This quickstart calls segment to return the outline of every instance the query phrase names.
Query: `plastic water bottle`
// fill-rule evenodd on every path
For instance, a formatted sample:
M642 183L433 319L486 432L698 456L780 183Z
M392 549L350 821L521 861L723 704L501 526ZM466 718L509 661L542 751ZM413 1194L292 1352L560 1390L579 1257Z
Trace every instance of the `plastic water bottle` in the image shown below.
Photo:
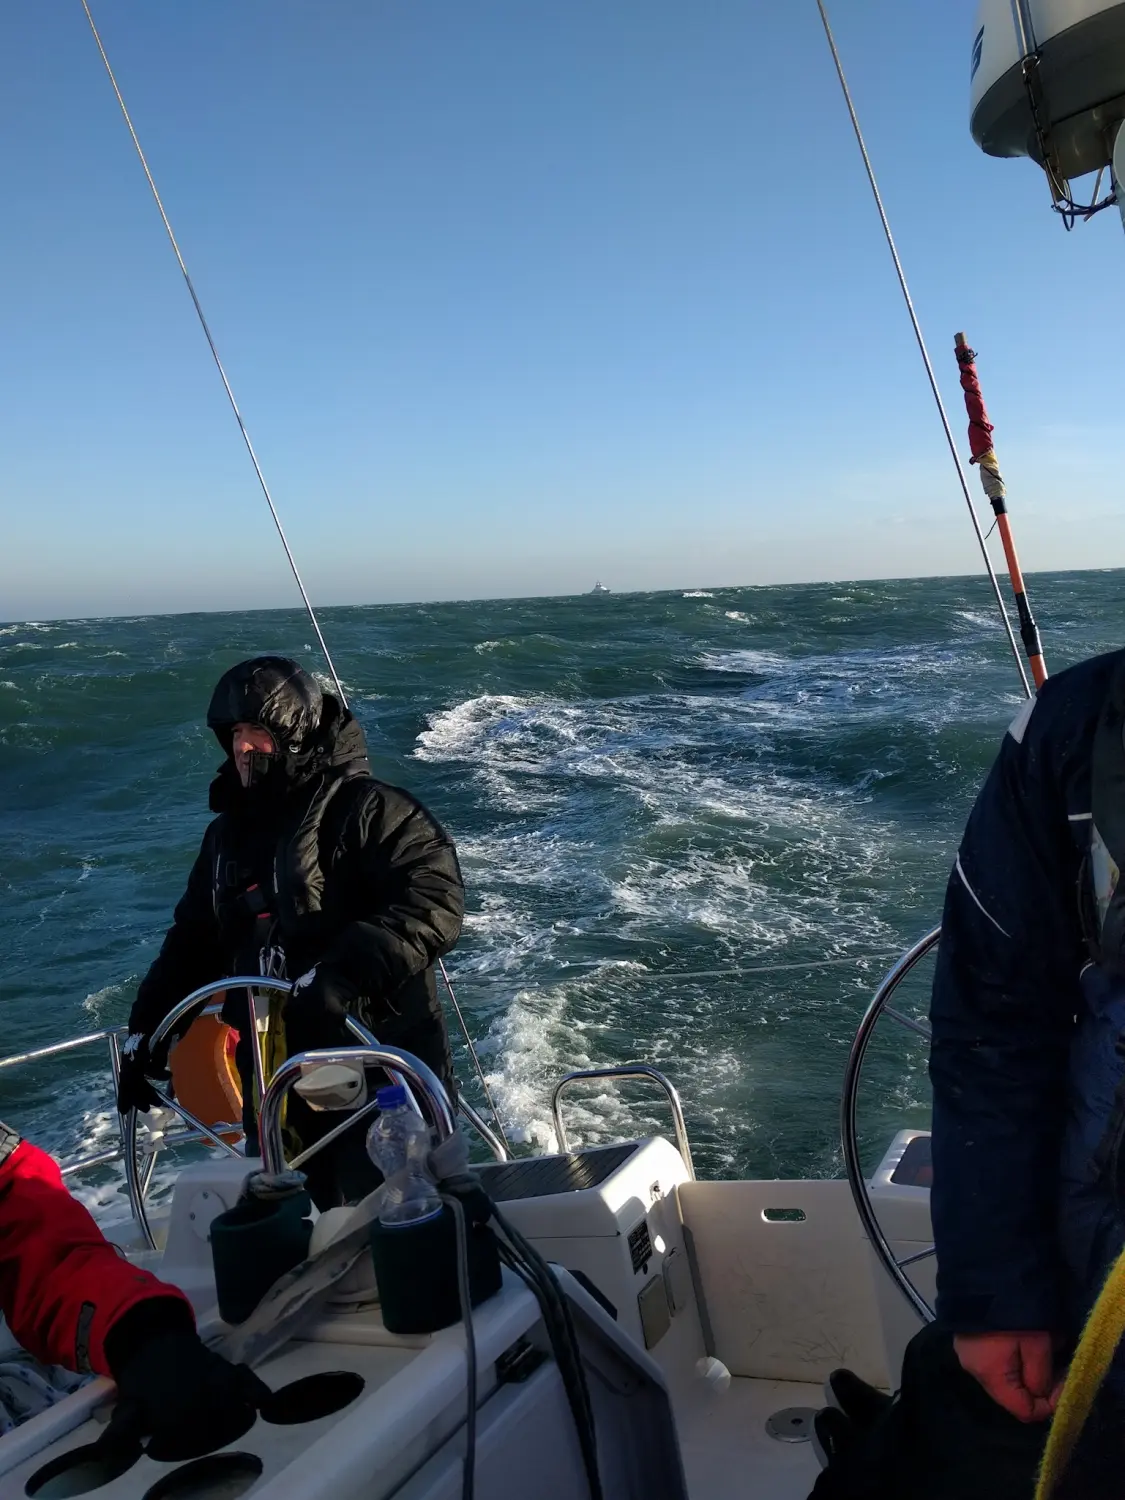
M381 1224L390 1227L404 1227L440 1215L442 1204L431 1181L425 1174L425 1166L431 1146L431 1133L428 1125L407 1102L406 1089L400 1084L379 1089L375 1099L380 1111L367 1136L367 1150L372 1160L387 1180L405 1169L401 1190L389 1192L379 1219Z

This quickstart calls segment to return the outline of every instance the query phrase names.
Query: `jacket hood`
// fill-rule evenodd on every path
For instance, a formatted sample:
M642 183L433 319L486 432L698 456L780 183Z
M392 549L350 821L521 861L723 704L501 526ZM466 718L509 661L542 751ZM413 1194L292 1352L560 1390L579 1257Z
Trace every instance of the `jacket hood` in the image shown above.
M315 679L294 660L278 656L262 656L239 663L224 674L214 689L207 714L207 722L226 753L230 754L233 727L240 722L259 725L269 731L280 753L300 754L320 726L323 718L324 694Z
M322 692L315 679L292 659L268 656L242 662L222 676L213 693L206 719L227 756L211 789L210 806L216 812L279 800L323 771L348 769L351 775L370 771L363 729L334 694ZM272 736L278 751L277 765L261 788L244 789L234 768L231 752L233 728L238 722L262 725Z

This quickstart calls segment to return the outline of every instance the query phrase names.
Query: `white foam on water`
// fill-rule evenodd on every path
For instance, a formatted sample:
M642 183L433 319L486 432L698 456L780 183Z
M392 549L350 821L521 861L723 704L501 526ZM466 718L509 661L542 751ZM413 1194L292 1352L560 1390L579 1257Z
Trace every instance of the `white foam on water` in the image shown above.
M994 700L982 696L975 675L989 666L986 656L969 653L965 646L924 644L788 657L752 650L707 651L698 659L699 665L713 672L763 675L772 680L743 695L741 702L755 711L795 725L800 721L828 735L841 719L904 722L911 720L932 729L951 723L993 716Z
M694 590L692 591L687 591L682 594L682 598L705 598L709 599L714 597L714 593L703 590Z
M69 1090L63 1110L52 1108L42 1110L20 1125L27 1137L64 1164L118 1149L121 1144L118 1114L112 1098L112 1086L107 1059L81 1086ZM106 1226L129 1219L130 1209L121 1161L71 1174L65 1180L68 1190L87 1207L99 1223ZM146 1201L150 1209L160 1207L170 1200L178 1170L186 1161L185 1151L191 1149L193 1159L219 1152L197 1146L159 1153ZM138 1141L143 1151L147 1116L139 1116Z
M788 671L794 666L794 659L773 651L746 648L729 651L709 651L702 654L699 663L710 670L721 672L758 673L765 675L774 675Z
M512 996L505 1011L492 1025L481 1054L494 1057L499 1065L486 1077L501 1114L515 1139L549 1152L558 1149L548 1106L550 1090L562 1071L591 1065L579 1031L567 1024L565 991L558 987L547 991L520 989Z
M12 643L14 649L32 651L48 651L72 649L82 649L81 643L76 641L62 642L49 642L18 641Z
M559 700L522 698L506 695L482 695L431 717L429 727L419 735L414 753L417 759L436 763L463 762L505 812L542 814L567 797L570 778L575 775L612 775L612 767L608 765L604 713L591 724L589 704L568 704ZM622 733L628 733L628 718L617 714Z
M610 1020L585 1019L580 1011L603 1013L607 997L600 993L604 970L561 984L535 989L520 989L513 995L503 1015L495 1019L480 1053L497 1060L498 1066L486 1076L509 1135L516 1144L530 1144L545 1152L559 1149L550 1108L552 1091L564 1073L600 1065L599 1033L609 1028ZM574 1085L564 1100L563 1118L571 1148L635 1136L657 1126L658 1117L640 1112L614 1081L598 1080Z
M442 761L468 758L482 747L487 740L501 731L503 725L514 716L526 715L531 708L531 701L505 695L482 695L430 716L429 727L418 735L414 756L423 761Z
M82 1009L99 1020L103 1015L111 1015L117 1008L116 1003L136 988L136 976L130 976L119 982L113 982L86 996L82 1003ZM79 879L85 879L85 873Z
M323 692L336 695L336 685L331 675L326 669L314 668L311 673ZM353 683L341 677L340 686L350 702L352 698L357 695L358 689ZM313 648L306 646L304 650L308 651Z
M672 748L681 737L676 717L697 712L699 700L667 696L568 702L561 699L484 695L432 716L428 728L419 735L414 753L418 760L440 763L464 762L470 769L489 770L516 777L555 777L564 781L574 776L616 779L634 757Z
M434 715L416 743L418 759L465 767L480 789L485 832L458 841L472 906L455 962L491 1068L490 1085L506 1122L519 1140L551 1144L550 1094L560 1075L573 1068L631 1057L662 1060L699 1109L723 1111L728 1090L740 1088L745 1064L715 1033L729 1024L708 997L738 993L740 968L756 961L813 958L895 947L895 931L880 915L880 875L895 829L871 813L868 782L846 786L797 778L782 765L745 759L825 713L823 706L792 701L792 659L772 653L767 657L780 679L773 699L654 694L605 701L481 694ZM576 1141L608 1140L644 1128L668 1129L659 1107L611 1084L597 1084L575 1098L567 1111ZM699 986L677 980L673 955L683 946L708 953L723 982ZM650 968L636 959L566 967L574 952L588 954L592 942L663 955ZM733 1162L746 1135L736 1122L714 1134L709 1150ZM606 818L621 826L619 838L607 837ZM551 809L547 823L537 812L545 797Z
M504 893L488 888L489 872L478 866L475 877L469 881L470 888L475 887L477 909L468 911L464 924L464 952L459 952L459 966L464 972L492 978L509 977L518 981L525 975L530 964L552 966L556 959L558 933L525 903L512 900Z
M663 1022L658 1030L642 1026L631 1035L627 1055L644 1060L665 1071L682 1090L696 1118L714 1108L722 1121L724 1099L743 1081L748 1065L732 1048L716 1041L714 1002L707 997L686 1000L674 976L648 975L636 966L610 964L561 984L516 992L503 1015L494 1022L481 1054L499 1063L489 1075L489 1083L512 1141L546 1150L558 1149L549 1102L563 1073L619 1060L619 1055L606 1051L606 1039L630 1024L619 1015L624 1002L636 1011L635 984L648 985ZM571 1149L659 1133L672 1135L667 1105L648 1083L625 1080L593 1080L574 1084L563 1100L563 1118ZM727 1119L715 1133L711 1154L727 1166L736 1162L742 1122Z

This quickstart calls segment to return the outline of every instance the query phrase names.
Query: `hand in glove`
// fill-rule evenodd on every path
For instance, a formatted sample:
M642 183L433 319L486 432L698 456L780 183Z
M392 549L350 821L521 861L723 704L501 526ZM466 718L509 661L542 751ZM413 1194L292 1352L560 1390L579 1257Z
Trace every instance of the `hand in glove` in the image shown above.
M352 1010L360 992L338 969L329 964L320 963L296 980L285 1002L284 1017L289 1054L335 1044L340 1036L342 1019Z
M122 1045L117 1099L119 1113L124 1114L133 1108L146 1113L153 1105L159 1105L161 1101L149 1082L148 1078L169 1079L166 1050L162 1049L160 1058L154 1058L150 1052L148 1036L136 1031Z
M142 1323L107 1350L118 1388L118 1400L101 1443L107 1446L130 1446L149 1436L146 1452L160 1462L179 1462L208 1453L237 1440L251 1428L262 1405L273 1393L246 1365L235 1366L207 1348L192 1327L160 1327L161 1318L152 1320L152 1327L146 1332ZM142 1316L146 1308L141 1303L135 1312Z

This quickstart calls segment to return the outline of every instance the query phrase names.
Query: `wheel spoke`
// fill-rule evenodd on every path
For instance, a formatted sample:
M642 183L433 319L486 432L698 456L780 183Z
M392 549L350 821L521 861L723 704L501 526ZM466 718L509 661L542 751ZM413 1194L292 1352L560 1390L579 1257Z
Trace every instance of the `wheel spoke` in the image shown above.
M904 1258L896 1262L900 1270L922 1261L935 1255L936 1249L935 1245L930 1245L929 1247Z

